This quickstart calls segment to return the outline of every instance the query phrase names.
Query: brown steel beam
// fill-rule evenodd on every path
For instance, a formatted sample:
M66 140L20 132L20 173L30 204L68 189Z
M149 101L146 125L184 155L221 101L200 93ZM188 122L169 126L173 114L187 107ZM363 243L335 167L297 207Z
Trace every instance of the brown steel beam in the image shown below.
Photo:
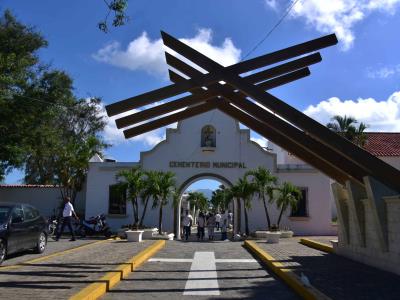
M130 128L123 131L125 138L130 138L161 127L171 124L180 120L186 119L194 116L208 111L216 108L217 104L216 102L207 102L203 104L188 108L183 111L172 114L147 123Z
M320 143L293 126L258 106L250 101L231 91L226 87L215 84L210 86L208 91L212 92L218 88L222 90L227 99L245 112L256 117L260 123L265 125L270 130L274 130L275 134L282 136L281 139L289 139L292 143L296 144L296 148L286 149L298 155L297 149L303 152L308 152L310 156L317 160L324 161L318 165L328 168L327 172L331 172L331 169L340 169L336 171L344 170L359 183L363 184L363 174L358 167L358 166L342 157L337 155L333 150ZM181 69L181 66L185 65L185 63L179 60L174 62L174 67L181 71L185 68L186 76L194 76L198 74L197 70L187 65ZM178 82L185 79L176 74L171 80ZM208 94L205 91L197 93ZM323 157L320 153L324 153Z
M210 98L218 95L218 91L217 91L198 96L194 95L185 97L159 105L115 120L116 122L117 128L121 128L154 118L173 111L197 104ZM265 89L270 89L293 81L307 76L310 74L308 68L304 68L294 72L263 82L259 83L259 86ZM178 75L169 69L170 77L172 79ZM197 91L205 91L200 88L195 88L192 92ZM180 78L181 82L182 78Z
M108 116L113 116L130 110L136 108L153 103L157 101L178 95L187 91L197 86L205 86L213 83L214 82L222 80L221 74L217 73L205 74L195 80L187 80L178 84L174 84L132 97L126 99L106 106L106 109ZM337 40L335 35L329 35L281 50L261 56L242 62L227 67L227 71L239 74L292 58L336 44Z
M300 159L314 167L331 178L342 184L351 179L348 175L339 168L333 167L309 152L300 147L290 139L277 132L274 128L270 127L264 123L260 122L244 112L232 106L227 102L219 105L218 109L234 118L252 130L275 143L277 145L296 155Z
M256 101L270 109L290 122L301 128L314 137L334 150L338 155L342 155L356 164L364 171L364 176L370 176L374 177L383 183L399 191L400 191L400 171L389 165L368 152L345 139L279 99L267 93L231 72L226 72L226 68L220 65L197 51L169 35L163 33L164 44L193 62L210 72L216 72L223 75L223 80L234 86Z
M300 58L278 66L255 73L244 77L251 83L258 83L278 76L293 72L297 70L306 68L310 65L320 62L322 59L320 53L315 53L310 55ZM167 64L173 67L176 63L180 62L178 58L172 55L165 51L165 56ZM186 70L186 68L180 70L186 74L190 69ZM197 76L203 74L199 71L200 72ZM192 68L191 66L188 67Z

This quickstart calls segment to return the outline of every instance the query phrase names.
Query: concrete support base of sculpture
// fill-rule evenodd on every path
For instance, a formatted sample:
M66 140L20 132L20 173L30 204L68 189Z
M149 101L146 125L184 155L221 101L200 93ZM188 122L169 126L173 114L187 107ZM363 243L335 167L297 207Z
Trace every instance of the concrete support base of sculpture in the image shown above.
M397 192L392 190L381 183L370 177L364 177L365 187L349 181L345 187L337 183L332 183L332 190L335 200L338 212L338 219L339 225L338 236L339 242L334 248L336 253L372 266L392 272L400 275L400 196Z

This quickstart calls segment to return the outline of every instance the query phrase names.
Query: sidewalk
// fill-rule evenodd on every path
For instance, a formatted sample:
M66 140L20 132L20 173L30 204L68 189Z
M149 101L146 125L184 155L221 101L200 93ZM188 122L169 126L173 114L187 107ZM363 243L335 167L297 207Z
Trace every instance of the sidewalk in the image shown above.
M267 252L279 262L291 269L300 277L302 272L308 277L311 284L327 296L334 299L400 299L400 276L365 265L334 254L329 254L308 247L298 243L299 238L293 238L289 239L281 239L279 244L268 244L265 242L258 241L257 245Z

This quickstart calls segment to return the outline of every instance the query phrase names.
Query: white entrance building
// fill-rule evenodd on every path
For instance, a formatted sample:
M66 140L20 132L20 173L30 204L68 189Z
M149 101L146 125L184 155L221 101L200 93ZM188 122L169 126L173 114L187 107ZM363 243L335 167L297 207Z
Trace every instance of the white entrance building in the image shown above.
M110 225L116 230L123 225L132 223L132 210L130 204L113 190L113 186L116 182L116 175L119 170L139 165L145 170L173 171L176 175L177 188L182 192L193 183L202 179L214 179L227 186L233 184L249 170L262 166L270 170L281 182L288 181L302 189L303 198L296 213L288 210L281 222L281 226L288 227L297 234L308 235L327 235L336 234L336 226L332 224L332 207L333 203L330 188L330 179L317 170L292 156L282 149L270 143L267 148L263 148L258 144L250 139L250 131L246 129L240 129L238 122L218 110L214 110L180 122L176 129L166 129L166 139L149 151L141 153L139 162L124 163L103 161L99 159L93 159L90 165L86 188L86 206L85 213L87 217L107 212ZM249 223L250 231L265 230L266 226L266 218L262 203L255 198L252 202L252 207L249 211ZM171 233L174 228L174 210L171 204L164 208L163 228ZM156 226L158 221L158 209L147 211L144 224L148 226ZM276 223L278 216L278 211L271 204L271 223ZM181 211L179 207L175 213L179 223Z

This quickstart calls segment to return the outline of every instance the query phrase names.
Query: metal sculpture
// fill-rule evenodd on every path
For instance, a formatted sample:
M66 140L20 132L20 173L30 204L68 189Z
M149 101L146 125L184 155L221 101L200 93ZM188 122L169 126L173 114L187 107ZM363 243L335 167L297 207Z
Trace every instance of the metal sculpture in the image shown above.
M292 153L343 185L348 181L363 185L365 176L372 177L394 190L400 191L400 171L385 163L368 152L342 137L266 91L285 84L305 77L310 74L309 66L322 60L320 53L310 53L337 44L337 37L333 34L313 40L225 67L219 64L165 32L161 32L163 41L166 46L209 73L204 73L166 52L166 60L168 65L188 77L187 79L170 70L171 85L114 103L106 106L107 114L111 116L189 92L192 94L116 119L118 129L144 122L147 122L124 130L125 137L129 138L214 109L219 109L271 141ZM291 59L291 61L244 76L242 74Z

